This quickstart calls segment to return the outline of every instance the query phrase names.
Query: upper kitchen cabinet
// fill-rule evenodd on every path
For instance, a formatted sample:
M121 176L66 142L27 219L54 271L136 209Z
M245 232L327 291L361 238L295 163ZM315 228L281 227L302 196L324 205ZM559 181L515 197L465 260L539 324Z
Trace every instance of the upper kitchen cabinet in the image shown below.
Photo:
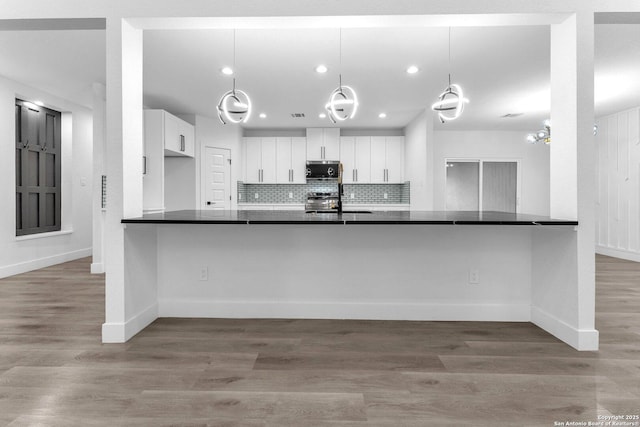
M272 137L244 137L244 161L245 183L270 183L272 184L277 182L276 171L277 159L276 138Z
M371 137L362 136L356 137L340 137L340 160L343 165L343 183L369 183L371 179Z
M163 110L144 110L143 184L143 212L148 213L162 211L166 209L192 208L192 204L186 200L195 200L195 185L194 138L195 134L194 126L174 116Z
M371 183L400 183L404 182L404 137L399 136L371 137Z
M160 144L164 149L164 156L189 157L194 157L195 137L195 130L194 126L183 120L163 110L144 110L145 128L145 141L153 141L153 144Z
M276 183L291 183L302 184L306 183L305 170L306 172L306 138L302 137L276 137L276 153L277 157L276 164L277 168L276 175Z
M307 160L338 160L340 155L340 128L307 128L306 132L307 140Z

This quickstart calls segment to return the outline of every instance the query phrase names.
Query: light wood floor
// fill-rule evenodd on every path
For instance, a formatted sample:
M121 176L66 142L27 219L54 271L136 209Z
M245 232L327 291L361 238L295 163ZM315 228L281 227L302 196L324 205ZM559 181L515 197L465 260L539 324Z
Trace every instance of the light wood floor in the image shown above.
M163 426L167 425L258 426L553 426L555 421L596 421L598 415L640 415L640 264L603 257L597 257L597 325L601 339L600 352L578 352L533 325L525 323L266 320L160 319L126 344L100 344L101 324L104 318L103 276L89 274L89 258L0 280L0 426Z

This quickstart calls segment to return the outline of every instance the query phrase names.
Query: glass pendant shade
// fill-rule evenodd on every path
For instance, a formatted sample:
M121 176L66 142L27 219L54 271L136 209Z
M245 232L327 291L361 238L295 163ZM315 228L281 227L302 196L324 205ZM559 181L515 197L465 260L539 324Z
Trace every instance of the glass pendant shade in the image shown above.
M222 96L217 107L218 116L221 122L225 125L227 122L236 123L247 122L251 113L251 101L248 95L243 91L235 88L235 78L233 84L233 89Z

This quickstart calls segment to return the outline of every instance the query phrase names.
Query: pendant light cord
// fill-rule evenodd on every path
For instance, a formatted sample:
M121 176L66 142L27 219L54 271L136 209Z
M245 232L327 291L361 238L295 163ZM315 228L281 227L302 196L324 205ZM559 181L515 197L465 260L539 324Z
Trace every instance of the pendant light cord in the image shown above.
M342 68L342 29L340 26L339 31L339 80L339 84L340 92L342 92L341 76Z
M233 32L233 68L235 72L236 64L236 29L234 29Z
M451 26L449 26L448 33L448 62L449 74L448 72L449 88L451 85Z

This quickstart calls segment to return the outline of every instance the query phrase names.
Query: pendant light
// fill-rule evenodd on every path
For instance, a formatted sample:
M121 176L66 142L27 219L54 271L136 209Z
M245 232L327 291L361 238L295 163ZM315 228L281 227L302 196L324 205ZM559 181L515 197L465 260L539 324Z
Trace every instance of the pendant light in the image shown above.
M339 77L339 86L330 94L329 99L325 107L329 118L334 124L338 121L342 121L353 118L357 111L359 105L357 95L355 91L352 87L342 84L342 78L341 74L342 68L342 30L340 27L339 46L339 65L340 70Z
M431 106L432 110L437 111L439 119L443 123L457 119L463 112L465 103L470 101L464 97L463 91L459 84L451 84L451 27L449 27L449 65L448 86L439 96L437 101Z
M251 113L251 101L246 92L236 88L236 80L234 77L232 90L225 93L221 98L217 107L218 117L223 124L227 124L227 122L236 123L247 122ZM234 28L233 37L233 68L235 71L236 43L236 32Z

